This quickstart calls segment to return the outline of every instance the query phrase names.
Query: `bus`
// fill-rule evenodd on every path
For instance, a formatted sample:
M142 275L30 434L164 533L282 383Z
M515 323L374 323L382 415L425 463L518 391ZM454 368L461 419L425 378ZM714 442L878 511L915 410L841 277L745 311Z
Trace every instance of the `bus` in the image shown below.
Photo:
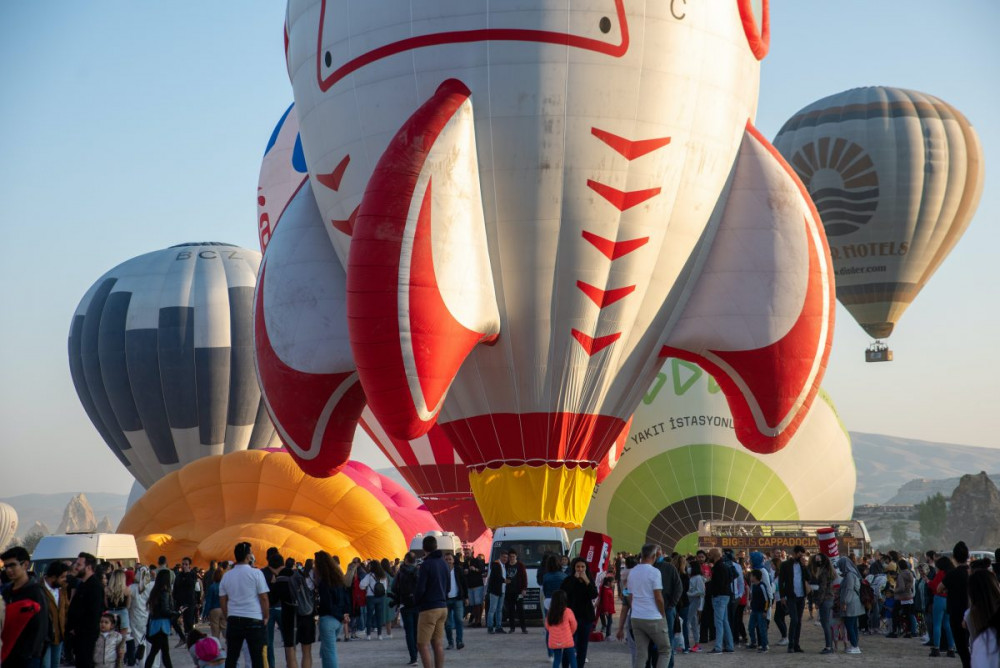
M815 521L798 520L780 521L744 521L700 520L698 531L698 549L707 550L714 547L747 552L754 551L767 552L782 549L790 552L794 546L801 545L811 552L819 551L818 530L832 527L836 532L840 555L853 553L857 558L871 552L871 540L864 522L859 520Z

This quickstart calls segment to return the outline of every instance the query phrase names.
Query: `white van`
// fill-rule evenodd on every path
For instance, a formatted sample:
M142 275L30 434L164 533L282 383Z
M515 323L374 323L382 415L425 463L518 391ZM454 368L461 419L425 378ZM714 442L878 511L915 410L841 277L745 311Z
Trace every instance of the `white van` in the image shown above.
M426 535L434 536L437 540L438 548L444 554L462 554L462 543L458 536L452 532L432 531L424 533L418 533L411 542L409 550L414 553L418 561L422 559L425 555L423 548L423 540Z
M100 561L120 562L123 567L135 566L139 559L136 542L132 534L86 533L73 533L71 534L45 536L39 542L31 556L32 567L36 574L42 575L50 562L57 561L75 561L81 552L92 554Z
M541 590L537 583L537 571L543 566L542 561L547 554L568 555L570 543L566 529L554 527L503 527L495 530L490 556L490 568L495 563L501 550L508 551L512 549L516 551L519 559L524 565L527 571L528 587L524 599L525 618L530 619L542 619Z

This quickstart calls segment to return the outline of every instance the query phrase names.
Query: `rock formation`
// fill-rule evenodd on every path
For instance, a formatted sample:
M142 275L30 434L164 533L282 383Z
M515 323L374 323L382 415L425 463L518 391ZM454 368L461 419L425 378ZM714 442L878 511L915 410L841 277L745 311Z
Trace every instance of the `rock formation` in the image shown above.
M26 531L24 535L35 534L39 534L43 536L47 536L52 533L48 526L40 520L36 520L34 524Z
M85 495L81 493L73 497L66 506L57 533L92 532L96 529L97 523L92 509Z
M106 514L97 525L96 532L101 533L114 533L115 530L113 526L109 517Z
M978 474L963 475L951 497L947 522L948 534L946 543L950 545L959 540L964 540L970 549L995 549L1000 543L1000 491L985 471Z

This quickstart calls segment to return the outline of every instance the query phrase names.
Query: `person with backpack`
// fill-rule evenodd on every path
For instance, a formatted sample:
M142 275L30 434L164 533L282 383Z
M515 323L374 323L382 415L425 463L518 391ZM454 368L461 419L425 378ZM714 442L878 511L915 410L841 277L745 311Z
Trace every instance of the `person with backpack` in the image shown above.
M366 640L372 640L372 628L377 629L377 640L382 640L382 630L384 622L382 611L382 604L386 596L388 585L388 579L380 563L376 560L371 560L369 567L369 571L360 582L360 586L365 594L366 607L368 622Z
M316 624L315 617L316 601L314 563L313 559L307 559L302 568L294 571L290 582L292 598L295 602L296 624L295 641L301 648L302 656L300 663L300 668L312 668L312 662L311 645L315 642L316 634Z
M416 666L418 661L418 654L416 638L419 613L416 603L415 595L417 579L416 557L413 552L407 552L392 584L391 595L399 609L404 631L409 658L409 666Z
M338 668L337 641L340 630L350 623L349 609L351 604L343 574L330 555L324 551L315 552L315 580L318 602L319 627L321 640L320 656L322 668Z

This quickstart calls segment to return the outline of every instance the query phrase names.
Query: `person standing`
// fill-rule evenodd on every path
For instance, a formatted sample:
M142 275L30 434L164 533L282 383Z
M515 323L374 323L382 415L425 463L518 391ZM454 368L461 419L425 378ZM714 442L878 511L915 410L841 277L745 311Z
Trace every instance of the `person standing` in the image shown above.
M160 568L157 572L156 579L148 600L149 612L149 617L147 637L151 648L145 660L145 668L152 668L157 656L162 654L163 665L167 668L172 668L172 663L169 651L169 636L173 621L179 613L176 609L171 590L169 570Z
M128 634L131 627L129 611L131 594L127 584L124 570L119 568L112 573L105 588L106 610L113 615L117 624L117 630L125 641L128 648L126 655L131 663L135 653L135 644ZM95 653L95 661L99 655Z
M433 667L443 668L445 660L444 647L444 630L447 613L448 570L437 544L436 537L428 535L423 537L422 546L426 556L419 567L415 597L419 612L417 634L417 644L423 668L431 668L432 662L431 648L433 645Z
M150 649L147 645L148 602L153 586L148 569L144 566L138 566L134 580L130 586L129 615L132 628L131 632L136 646L135 660L140 662Z
M2 558L4 573L9 580L9 586L3 587L3 602L15 611L29 608L33 611L29 620L13 641L13 647L4 648L6 656L2 665L12 668L40 668L49 638L49 607L44 588L29 570L30 558L25 547L15 546L0 554Z
M473 555L470 549L466 554L464 574L468 593L469 607L469 627L481 627L484 599L484 575L485 565L483 560Z
M444 560L448 570L447 612L445 629L447 641L447 649L456 648L460 650L464 648L464 631L463 626L464 608L468 601L468 596L465 576L455 564L455 556L446 553Z
M326 551L315 552L316 585L319 599L319 627L321 642L320 654L322 668L339 668L336 644L341 628L350 622L349 606L350 602L342 572Z
M930 657L940 657L941 637L943 631L945 643L943 646L947 653L948 657L955 658L954 648L955 644L952 635L950 621L946 619L947 595L939 586L947 574L955 567L948 557L943 556L938 558L935 564L936 572L928 586L933 598L932 609L932 622L930 627L931 643Z
M671 641L668 648L658 648L658 652L669 652L668 668L673 668L674 663L673 642L674 635L673 630L676 617L676 606L685 593L682 580L675 566L663 555L662 548L657 547L657 559L653 565L660 571L663 582L662 594L663 598L667 631Z
M269 619L268 587L263 573L253 567L254 556L250 542L241 542L234 547L236 565L223 575L219 590L221 607L227 623L226 638L227 647L226 668L236 668L244 642L248 645L252 668L263 668L266 639L265 626Z
M500 633L504 634L502 619L505 598L507 553L501 550L496 561L492 562L487 581L487 592L489 596L489 608L487 618L487 628L488 634Z
M645 668L650 644L665 648L671 644L670 633L666 626L664 601L662 592L663 584L662 574L653 566L656 558L657 546L653 544L642 545L640 553L640 563L629 570L628 581L629 592L625 599L630 610L631 626L636 648L632 664L633 668ZM617 635L619 640L625 640L624 623L619 628Z
M767 611L770 605L769 595L766 586L762 582L766 576L758 568L750 571L750 583L751 587L749 598L750 615L749 624L749 640L748 649L756 648L761 653L768 651L769 647L767 635Z
M860 654L858 635L858 618L866 613L860 597L860 587L861 577L855 565L846 557L842 556L837 561L837 569L841 575L840 592L842 615L849 646L845 653L854 654Z
M376 630L378 640L382 640L383 625L387 622L383 618L383 604L388 588L388 578L379 561L373 559L368 566L368 572L360 582L360 586L365 594L365 600L367 620L367 640L372 640L372 630Z
M409 665L413 666L417 665L418 653L416 641L419 613L415 597L417 578L416 560L413 552L407 552L403 559L393 583L393 597L399 606L409 657Z
M692 637L690 651L696 653L701 652L700 641L701 629L700 631L702 613L706 597L706 583L701 571L700 563L693 561L688 565L689 573L689 582L687 594L689 603L688 608L688 626Z
M938 587L938 591L947 595L946 607L955 644L956 650L961 660L963 668L970 668L971 662L968 631L963 622L964 615L969 603L968 583L970 572L968 564L969 550L964 541L960 541L953 547L953 556L956 563L956 567L947 573Z
M276 668L274 647L275 629L280 623L282 608L280 594L276 582L278 576L284 567L284 560L276 548L270 547L266 553L267 565L260 570L268 589L268 609L269 613L265 622L266 628L266 653L269 668ZM232 654L231 650L227 656Z
M547 638L547 645L552 655L552 668L558 668L564 666L575 668L579 665L575 652L575 637L577 629L577 624L574 614L567 604L567 597L565 591L557 590L551 597L549 608L544 618L544 626Z
M834 599L834 591L833 587L836 574L828 557L822 553L817 553L810 559L809 573L814 593L814 598L818 604L820 621L823 630L825 644L821 654L829 654L834 653L834 644L832 618Z
M789 616L788 631L788 647L786 651L799 653L803 651L799 644L806 593L808 589L807 576L807 569L803 562L807 553L802 545L795 545L792 556L782 563L779 572L780 589L782 598Z
M175 603L181 611L181 620L185 637L180 638L177 647L186 645L186 638L194 627L197 618L196 591L197 574L192 571L192 562L190 557L183 557L180 571L175 576L173 586L173 598Z
M734 652L733 634L729 621L728 607L732 594L731 584L733 577L723 557L722 551L718 548L712 548L709 552L709 560L712 564L711 571L711 577L707 586L707 596L711 599L715 629L715 644L710 653L716 654L726 652Z
M584 559L577 557L571 563L571 574L562 581L560 589L567 593L567 604L573 612L577 625L574 635L574 644L577 663L582 666L586 663L589 644L590 633L593 627L596 616L593 601L599 595L593 578ZM568 657L562 664L568 667Z
M527 589L528 582L526 569L523 564L519 561L517 551L508 549L506 571L505 609L509 625L509 633L514 633L516 620L520 622L522 633L527 634L526 621L524 609L524 594Z
M41 668L59 668L60 664L70 598L69 589L67 583L68 566L60 561L54 561L48 565L43 581L49 616L49 633L48 644Z
M105 593L101 578L97 573L97 562L95 557L88 553L80 553L72 569L79 582L71 597L70 605L67 615L67 632L72 645L77 668L93 668L93 655L95 643L100 633L100 618L104 608Z

